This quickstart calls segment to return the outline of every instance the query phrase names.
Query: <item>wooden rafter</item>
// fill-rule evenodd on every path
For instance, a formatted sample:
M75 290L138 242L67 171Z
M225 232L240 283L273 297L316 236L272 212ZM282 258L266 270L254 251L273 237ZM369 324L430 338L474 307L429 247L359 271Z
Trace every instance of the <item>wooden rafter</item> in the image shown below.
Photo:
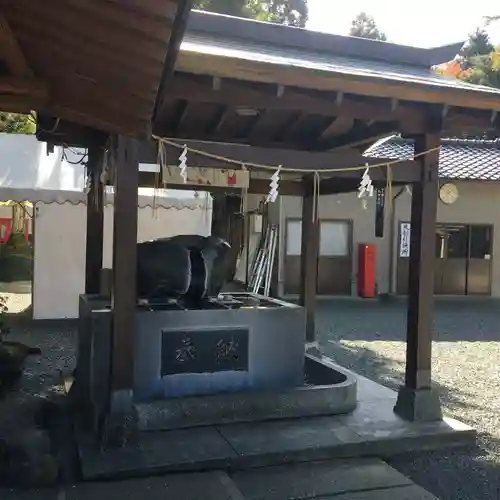
M423 114L417 107L401 104L392 110L389 100L385 103L362 101L354 99L342 94L341 99L334 99L286 88L281 92L279 97L274 93L254 89L248 86L239 85L232 81L221 79L220 90L214 90L209 81L205 83L182 74L176 74L168 87L168 98L185 99L194 102L218 104L224 104L236 107L240 106L262 109L289 111L302 111L323 116L341 116L364 120L395 121L406 122L415 129L423 127Z
M354 119L350 117L337 117L324 129L320 136L320 140L326 140L332 137L340 134L344 134L351 130L354 125Z
M13 76L20 77L30 77L34 75L17 40L13 33L7 20L0 10L0 58L4 60Z
M397 122L384 122L369 126L363 125L359 125L347 133L339 136L334 136L318 141L313 145L313 149L320 151L334 150L340 148L354 148L365 145L370 142L373 142L398 130L398 126Z
M213 119L209 124L207 130L207 134L211 136L216 136L219 132L224 123L225 120L229 113L229 108L225 106L220 106Z

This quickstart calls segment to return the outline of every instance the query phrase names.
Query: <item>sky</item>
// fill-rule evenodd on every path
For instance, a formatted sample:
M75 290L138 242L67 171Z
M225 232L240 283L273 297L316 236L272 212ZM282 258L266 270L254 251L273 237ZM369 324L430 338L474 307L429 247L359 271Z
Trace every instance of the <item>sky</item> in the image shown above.
M312 30L344 35L348 33L352 21L358 13L363 11L373 16L380 30L385 32L390 42L420 47L434 47L466 40L469 33L481 25L483 16L500 15L500 0L480 0L477 4L469 2L462 3L456 0L419 0L412 2L389 0L308 0L309 10L309 21L307 28ZM500 44L500 21L489 27L490 36L495 44Z

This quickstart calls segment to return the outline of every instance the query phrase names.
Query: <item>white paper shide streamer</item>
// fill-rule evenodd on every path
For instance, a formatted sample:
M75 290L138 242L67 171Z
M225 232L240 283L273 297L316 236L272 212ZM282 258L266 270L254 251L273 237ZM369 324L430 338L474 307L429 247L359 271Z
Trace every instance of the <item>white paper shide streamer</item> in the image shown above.
M188 151L187 146L184 146L183 150L179 158L179 162L180 175L182 178L185 185L187 182L187 155Z
M368 163L366 164L366 168L363 174L358 190L358 198L362 200L363 207L366 211L367 207L367 197L373 197L374 190L370 176Z
M270 191L267 197L266 202L267 203L274 203L276 200L278 196L279 185L280 177L281 166L279 166L275 173L272 175L270 185Z

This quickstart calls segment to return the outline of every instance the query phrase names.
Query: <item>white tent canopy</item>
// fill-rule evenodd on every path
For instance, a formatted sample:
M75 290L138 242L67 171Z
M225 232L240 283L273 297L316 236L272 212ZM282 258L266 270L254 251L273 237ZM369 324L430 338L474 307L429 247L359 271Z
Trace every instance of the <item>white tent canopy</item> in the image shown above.
M34 255L32 301L34 319L78 318L78 298L85 288L86 208L86 197L84 193L85 177L84 165L76 164L85 151L73 151L56 148L49 155L45 144L38 142L34 136L7 134L0 134L0 201L29 201L37 205L33 211L34 229ZM204 194L199 197L192 191L139 189L137 242L180 234L194 234L209 235L211 231L212 208L211 197ZM103 253L103 267L112 267L113 227L113 208L109 205L113 197L107 192L107 205L104 210Z
M85 183L85 167L81 164L74 164L84 155L85 150L64 149L56 146L52 153L48 153L46 143L39 142L34 135L11 134L0 133L0 201L4 200L25 201L49 203L62 203L69 202L74 204L87 202L84 191ZM196 209L207 205L205 195L199 196L193 191L171 190L144 188L139 188L139 207L154 206L161 206L165 208L190 209ZM112 203L112 188L107 188L106 203ZM68 161L63 159L63 151Z

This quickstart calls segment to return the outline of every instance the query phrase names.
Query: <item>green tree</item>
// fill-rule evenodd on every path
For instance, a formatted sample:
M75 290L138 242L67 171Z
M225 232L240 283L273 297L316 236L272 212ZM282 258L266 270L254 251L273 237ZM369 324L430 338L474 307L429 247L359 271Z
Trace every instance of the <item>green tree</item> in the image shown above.
M349 30L349 35L352 36L382 41L387 41L387 38L385 34L379 30L373 17L364 12L360 12L352 22L350 32Z
M474 33L470 34L468 40L464 46L460 54L464 61L465 65L468 65L472 60L478 56L488 55L494 51L494 47L490 40L488 33L483 28L478 28Z
M299 27L304 27L308 18L308 9L307 0L194 0L194 7L203 10L240 17L248 18Z
M500 46L488 54L474 56L468 59L466 63L466 69L460 74L460 78L471 83L493 87L500 89Z
M500 88L500 46L496 48L492 44L488 35L484 30L479 29L470 35L468 40L461 52L456 59L437 68L440 73L457 78L470 83L493 87Z
M5 112L0 111L0 132L8 133L27 134L31 134L35 133L36 129L36 125L34 120L32 116Z

